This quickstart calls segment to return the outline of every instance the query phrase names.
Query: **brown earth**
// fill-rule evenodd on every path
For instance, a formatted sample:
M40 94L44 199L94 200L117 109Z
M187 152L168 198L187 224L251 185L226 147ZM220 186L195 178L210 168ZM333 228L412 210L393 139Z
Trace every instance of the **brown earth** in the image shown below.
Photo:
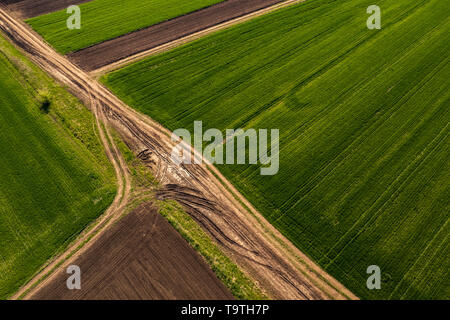
M228 0L183 16L178 17L120 37L68 54L68 57L78 66L87 71L91 71L102 67L140 52L148 50L219 24L267 7L283 1L284 0Z
M132 55L92 71L90 74L96 78L97 78L107 73L124 67L128 65L141 60L149 56L159 54L173 49L177 47L201 38L223 29L229 28L233 26L280 9L289 6L306 1L307 0L286 0L253 12L213 26L195 33L182 37L178 39L141 52Z
M29 299L38 300L164 300L182 299L187 300L234 299L226 287L222 284L201 257L156 210L151 204L145 204L123 218L103 233L99 239L81 256L70 263L81 267L81 290L68 290L66 282L69 276L62 270L58 271L53 281L39 289Z
M213 165L181 165L175 162L171 156L175 144L170 137L171 133L149 118L130 108L103 86L64 57L58 54L24 23L20 21L0 6L0 29L12 42L26 53L31 60L63 84L89 107L100 120L118 130L131 149L144 160L157 178L164 187L157 195L162 199L174 199L179 201L185 209L221 247L227 255L261 285L273 299L357 299L357 297L313 262L272 226L264 218L218 171ZM93 241L89 241L72 259L68 253L63 254L69 261L59 267L57 260L46 267L16 294L14 298L27 297L38 291L43 283L39 281L56 268L62 268L86 251ZM51 276L45 280L51 281L55 277ZM187 147L195 153L191 146Z
M92 0L0 0L0 3L8 6L9 10L13 11L17 15L24 19L30 18L44 14L65 9L71 5L76 5L87 2Z

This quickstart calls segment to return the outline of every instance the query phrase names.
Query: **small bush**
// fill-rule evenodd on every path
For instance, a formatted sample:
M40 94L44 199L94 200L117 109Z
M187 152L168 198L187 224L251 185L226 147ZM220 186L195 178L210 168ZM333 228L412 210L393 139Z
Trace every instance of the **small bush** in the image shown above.
M50 110L51 104L51 100L48 93L46 92L40 92L39 95L39 108L42 113L48 114Z

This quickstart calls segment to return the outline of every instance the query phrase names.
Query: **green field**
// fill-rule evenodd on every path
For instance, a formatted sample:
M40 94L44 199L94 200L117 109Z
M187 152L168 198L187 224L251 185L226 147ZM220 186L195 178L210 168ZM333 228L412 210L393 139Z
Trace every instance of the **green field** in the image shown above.
M68 30L66 22L70 15L64 10L33 18L26 20L31 27L40 34L61 53L65 54L71 52L138 30L223 1L224 0L191 0L187 1L173 0L96 0L79 5L81 12L81 30Z
M449 197L449 137L450 75L448 35L450 31L449 6L442 0L381 0L376 3L382 8L382 30L370 30L366 27L368 0L311 0L218 33L167 53L147 59L105 76L102 80L127 103L171 129L184 128L192 129L195 120L202 120L204 128L276 128L280 129L280 172L275 176L260 176L258 166L231 165L218 167L264 215L296 245L361 298L401 299L408 298L450 298ZM366 289L366 268L377 264L382 270L382 290Z
M94 119L88 110L63 88L57 85L16 51L4 38L0 37L0 144L2 148L0 161L0 300L9 297L35 273L46 261L65 248L87 225L101 214L112 203L116 190L114 172L108 161L95 131Z

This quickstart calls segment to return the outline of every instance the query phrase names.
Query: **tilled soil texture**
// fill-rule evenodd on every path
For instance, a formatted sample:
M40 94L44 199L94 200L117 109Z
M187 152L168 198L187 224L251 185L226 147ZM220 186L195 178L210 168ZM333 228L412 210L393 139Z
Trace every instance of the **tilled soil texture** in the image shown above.
M219 24L242 16L267 7L283 1L284 0L228 0L207 8L131 33L69 54L68 57L76 64L86 71L92 71L140 52L148 50Z
M171 133L150 119L130 108L109 91L63 56L59 55L27 26L10 14L0 6L0 30L17 46L23 49L34 62L63 84L88 106L97 106L92 110L102 121L114 127L121 135L130 148L145 162L163 187L157 195L158 198L179 200L185 209L238 265L259 282L269 296L275 299L358 299L349 290L325 272L285 238L256 211L252 206L221 174L215 167L204 165L181 165L173 159L172 154L175 144L171 139ZM31 296L45 285L40 279L60 265L52 262L44 270L19 291L14 298Z
M66 280L70 276L60 269L57 276L33 295L31 299L45 300L50 299L90 300L97 299L103 300L130 299L153 299L234 299L231 294L215 275L199 255L156 210L151 204L144 204L122 219L104 233L85 253L71 263L81 268L81 290L68 290Z
M0 0L0 3L7 5L10 10L14 12L19 16L24 19L26 19L53 12L68 8L71 5L76 5L87 2L92 0Z

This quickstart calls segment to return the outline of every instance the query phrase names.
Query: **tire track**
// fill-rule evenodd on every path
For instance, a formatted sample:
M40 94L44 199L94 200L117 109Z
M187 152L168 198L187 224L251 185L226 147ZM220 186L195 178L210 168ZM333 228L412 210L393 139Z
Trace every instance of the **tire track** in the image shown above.
M96 116L103 142L117 173L123 194L120 191L113 205L104 216L106 220L105 226L121 211L129 196L130 186L126 167L111 139L107 124L116 129L133 152L143 158L150 169L158 174L158 179L164 187L158 193L158 198L178 200L189 214L214 238L232 259L263 286L274 299L336 299L357 298L352 293L322 270L297 249L263 218L218 172L214 167L207 165L179 165L172 160L171 155L174 144L170 138L170 132L148 118L131 109L104 87L64 57L58 54L27 26L13 17L4 9L0 7L0 28L15 44L23 49L33 61L53 77L67 86L69 90L85 103ZM41 278L36 278L19 291L15 298L26 292ZM251 210L251 214L236 200L235 195ZM87 247L89 242L75 257ZM235 194L227 190L222 183ZM103 132L102 123L106 126ZM51 281L51 276L45 280ZM69 256L71 251L64 255Z

